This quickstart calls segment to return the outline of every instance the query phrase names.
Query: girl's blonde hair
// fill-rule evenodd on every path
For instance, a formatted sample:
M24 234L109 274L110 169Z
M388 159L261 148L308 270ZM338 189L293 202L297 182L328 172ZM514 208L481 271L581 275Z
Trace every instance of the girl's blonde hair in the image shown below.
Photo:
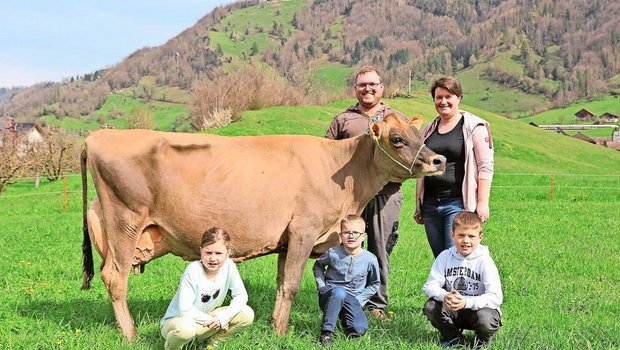
M230 238L228 233L225 229L218 227L212 227L205 232L202 237L201 244L201 248L215 243L220 240L222 240L227 248L229 248Z

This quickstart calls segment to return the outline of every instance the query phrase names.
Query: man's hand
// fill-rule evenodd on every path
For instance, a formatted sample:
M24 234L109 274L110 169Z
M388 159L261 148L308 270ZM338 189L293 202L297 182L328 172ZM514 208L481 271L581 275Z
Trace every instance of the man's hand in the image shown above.
M424 222L420 211L418 210L417 209L414 213L413 218L417 224L423 224Z

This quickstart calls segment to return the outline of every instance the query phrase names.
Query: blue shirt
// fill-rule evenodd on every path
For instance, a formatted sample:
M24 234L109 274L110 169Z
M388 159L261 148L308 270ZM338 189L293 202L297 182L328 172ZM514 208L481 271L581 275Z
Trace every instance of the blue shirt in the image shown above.
M342 245L330 249L316 260L313 267L313 272L317 285L319 289L325 286L340 286L345 288L349 294L357 298L362 306L378 291L380 285L379 268L378 262L376 256L366 250L362 250L359 255L350 255Z

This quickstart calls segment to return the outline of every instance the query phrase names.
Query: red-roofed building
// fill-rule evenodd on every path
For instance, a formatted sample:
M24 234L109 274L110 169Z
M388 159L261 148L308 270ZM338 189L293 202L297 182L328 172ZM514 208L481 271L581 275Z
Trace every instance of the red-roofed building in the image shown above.
M600 116L600 122L603 123L615 123L619 121L619 117L613 114L609 113L605 113Z
M575 113L575 121L593 121L596 119L596 115L586 109L582 109Z

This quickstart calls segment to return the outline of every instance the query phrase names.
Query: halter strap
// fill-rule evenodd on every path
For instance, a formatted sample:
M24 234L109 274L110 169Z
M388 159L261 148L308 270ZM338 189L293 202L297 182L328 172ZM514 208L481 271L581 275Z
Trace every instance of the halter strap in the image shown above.
M408 167L404 164L389 154L381 145L378 139L375 139L375 142L381 151L390 159L403 168L409 172L410 179L411 178L413 178L413 168L416 162L417 161L422 150L426 145L423 142L420 146L412 163L410 167Z

